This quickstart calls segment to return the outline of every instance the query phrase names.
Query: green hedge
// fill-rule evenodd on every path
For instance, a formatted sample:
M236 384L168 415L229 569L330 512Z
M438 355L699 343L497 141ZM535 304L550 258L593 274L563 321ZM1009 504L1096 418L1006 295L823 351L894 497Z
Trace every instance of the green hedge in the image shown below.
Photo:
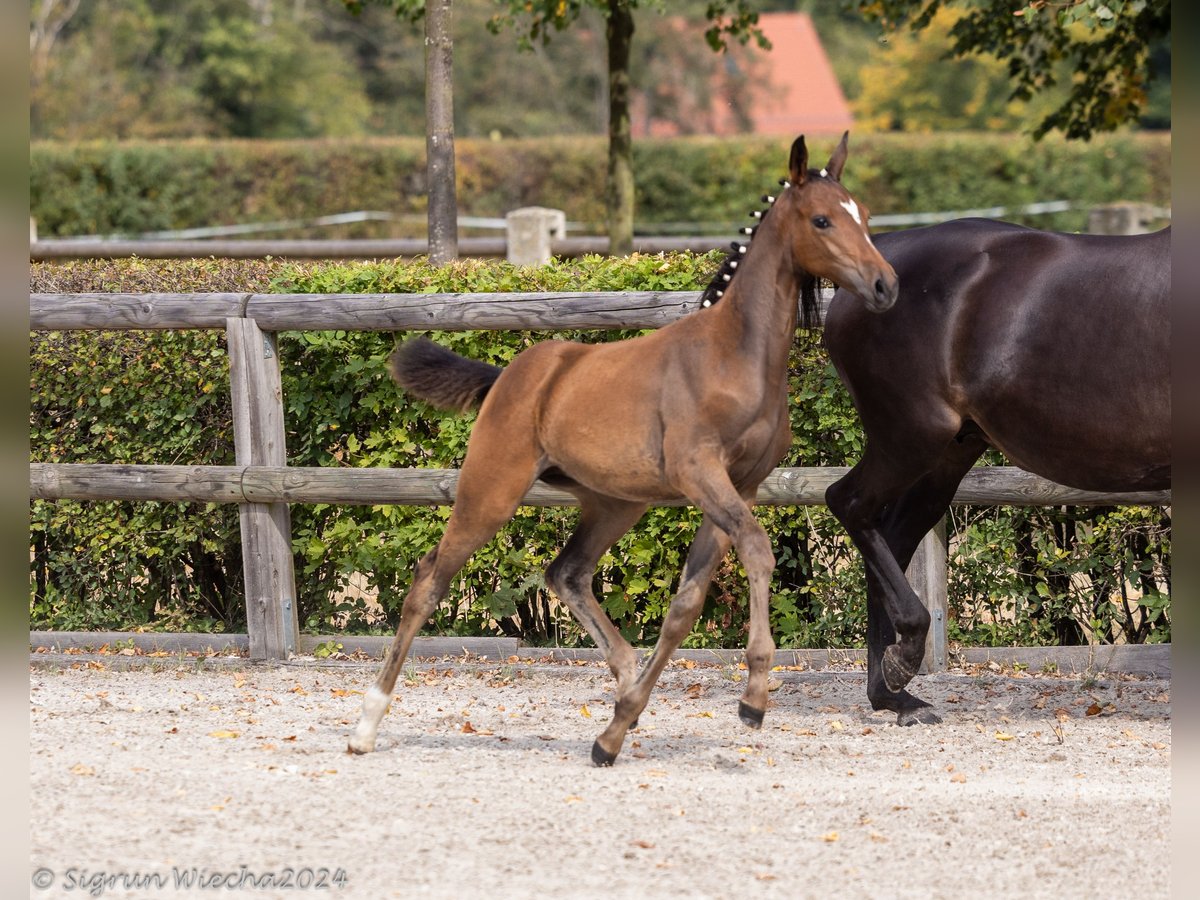
M71 144L35 143L31 148L31 212L42 236L147 232L209 225L300 219L353 210L380 210L394 213L396 220L278 233L282 236L378 237L423 235L426 192L423 142L414 138L304 141L205 141ZM1125 133L1081 143L1048 138L1036 145L1023 136L986 134L892 135L854 134L845 182L876 214L964 209L1065 199L1082 206L1115 201L1140 201L1170 206L1170 134ZM635 149L638 230L653 234L657 223L713 223L730 232L785 171L788 141L757 137L741 139L680 139L637 142ZM602 222L606 144L599 137L457 142L458 199L463 215L498 216L520 206L541 205L565 210L569 220L595 226ZM1081 231L1086 225L1086 209L1026 219L1039 227ZM813 161L820 164L832 149L832 140L812 140Z
M1170 528L1161 510L997 509L956 510L951 573L952 637L969 644L1038 644L1080 640L1086 628L1109 640L1169 640ZM31 503L31 627L58 629L162 629L241 630L245 624L236 507L208 504L59 502ZM85 332L31 334L31 443L35 460L53 462L232 464L233 456L224 338L219 332ZM335 292L700 289L719 257L682 254L611 260L592 257L527 270L496 262L465 261L440 270L421 264L284 264L277 262L89 262L32 266L32 290L64 292L132 290ZM306 332L280 335L289 463L298 466L458 466L473 418L436 412L399 394L383 370L392 335L354 332ZM390 632L413 565L438 540L448 509L298 505L291 508L301 627L307 631ZM542 574L571 531L574 511L526 509L467 565L430 629L439 634L516 634L533 643L585 644L588 638L545 591ZM759 510L778 557L770 614L780 646L861 646L865 634L862 564L826 508ZM698 516L688 509L655 509L602 560L596 592L625 635L642 644L655 640ZM791 358L794 445L785 465L845 465L861 453L861 436L852 407L821 348L820 333L800 332ZM689 646L741 645L746 624L744 575L732 557L720 568ZM465 354L500 364L548 333L432 333L435 339ZM1142 605L1111 602L1126 583L1145 595ZM615 339L619 333L558 333L588 342Z

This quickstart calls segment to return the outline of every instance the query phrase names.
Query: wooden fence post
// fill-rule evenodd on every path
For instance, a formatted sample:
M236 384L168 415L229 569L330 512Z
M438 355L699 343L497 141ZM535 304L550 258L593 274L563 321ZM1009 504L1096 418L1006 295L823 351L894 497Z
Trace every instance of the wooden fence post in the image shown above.
M296 651L299 635L289 509L287 503L241 503L239 508L250 655L255 660L283 660ZM263 332L253 319L230 318L226 319L234 425L235 459L238 466L286 466L286 455L281 378L274 334Z
M906 572L909 582L930 613L931 620L921 672L926 673L944 671L947 666L947 641L946 634L948 603L947 574L947 531L945 517L923 538L914 555Z

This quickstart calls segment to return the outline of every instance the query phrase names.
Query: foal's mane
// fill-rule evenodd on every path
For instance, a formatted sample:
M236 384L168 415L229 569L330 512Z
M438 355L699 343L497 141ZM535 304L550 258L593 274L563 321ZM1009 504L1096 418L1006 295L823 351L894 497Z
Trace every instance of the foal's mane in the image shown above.
M720 300L736 275L750 242L759 226L739 229L746 236L744 241L733 241L730 249L701 295L700 304L702 308L714 305ZM800 288L800 327L809 330L819 327L821 323L821 309L817 290L819 278L801 269ZM768 205L764 210L750 213L761 221L772 211L775 198L764 194L762 201ZM816 171L810 171L809 177L820 177ZM781 185L786 185L787 181L780 181Z

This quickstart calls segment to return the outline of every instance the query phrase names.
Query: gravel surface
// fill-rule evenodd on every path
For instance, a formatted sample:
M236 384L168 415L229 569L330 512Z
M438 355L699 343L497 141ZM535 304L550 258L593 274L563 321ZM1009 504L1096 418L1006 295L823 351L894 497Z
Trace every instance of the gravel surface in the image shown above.
M30 669L31 897L446 897L731 897L1046 898L1166 897L1169 890L1171 707L1167 680L1090 680L988 672L918 677L914 688L945 717L941 726L901 728L866 704L864 674L780 672L764 729L752 732L737 720L737 668L672 663L612 769L591 767L589 748L612 711L612 680L602 665L496 665L448 660L411 666L400 681L374 755L350 757L344 746L377 665L141 665L125 671L95 660Z

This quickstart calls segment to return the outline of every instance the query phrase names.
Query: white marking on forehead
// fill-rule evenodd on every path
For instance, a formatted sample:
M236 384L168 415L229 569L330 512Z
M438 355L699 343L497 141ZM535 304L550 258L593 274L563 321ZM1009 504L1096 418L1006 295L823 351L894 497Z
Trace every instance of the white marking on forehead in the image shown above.
M862 225L862 221L857 204L853 199L849 199L846 201L842 201L839 205L843 207L851 216L857 224Z

